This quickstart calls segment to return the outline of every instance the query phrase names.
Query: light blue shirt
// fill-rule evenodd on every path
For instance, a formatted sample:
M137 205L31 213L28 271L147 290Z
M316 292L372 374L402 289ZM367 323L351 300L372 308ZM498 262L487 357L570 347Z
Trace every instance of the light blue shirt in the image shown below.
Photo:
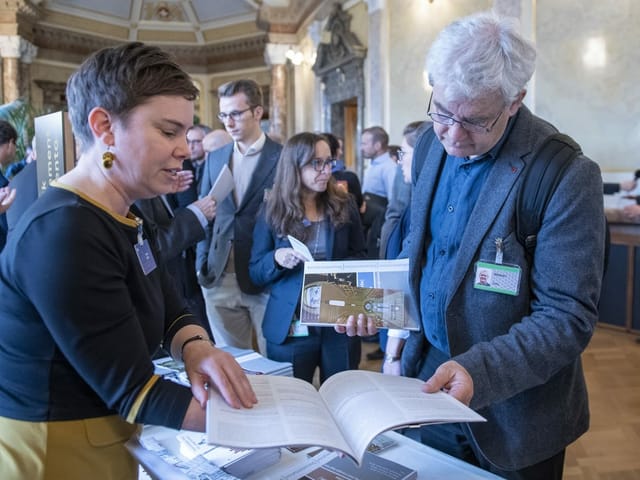
M391 158L388 152L385 153L373 159L364 176L362 188L363 193L370 193L384 197L388 199L391 198L393 191L393 185L397 164Z

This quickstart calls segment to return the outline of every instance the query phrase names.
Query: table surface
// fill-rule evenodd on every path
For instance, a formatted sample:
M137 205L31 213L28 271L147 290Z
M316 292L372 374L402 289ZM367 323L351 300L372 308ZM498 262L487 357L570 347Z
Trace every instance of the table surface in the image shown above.
M386 432L385 435L395 440L395 445L381 452L380 456L416 470L418 480L456 480L497 479L502 478L422 444L395 432ZM284 478L300 478L295 472L303 473L309 471L313 461L307 456L308 449L294 454L283 447L281 460L276 464L246 478L246 480L280 480ZM130 442L128 448L148 472L153 479L170 480L186 480L186 476L176 468L166 463L158 456L144 449L136 442ZM177 431L165 429L168 435L175 435ZM328 451L322 455L329 455Z

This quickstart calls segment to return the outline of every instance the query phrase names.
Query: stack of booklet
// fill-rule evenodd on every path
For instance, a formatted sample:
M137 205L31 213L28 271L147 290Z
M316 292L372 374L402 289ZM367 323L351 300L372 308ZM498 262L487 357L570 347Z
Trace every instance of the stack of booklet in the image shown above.
M262 375L293 376L293 368L291 362L279 362L271 360L252 350L248 349L242 349L229 346L219 348L233 355L236 360L247 374ZM182 362L177 361L170 357L162 357L154 360L155 369L155 373L165 378L185 385L189 384Z
M288 376L293 378L293 368L291 362L280 362L269 359L254 351L249 349L242 349L229 346L219 347L234 356L236 360L241 366L247 374Z
M413 480L417 479L417 471L392 461L368 452L364 454L362 466L358 467L351 459L344 457L337 457L305 474L300 480Z
M145 457L139 448L133 447L138 457L143 463L145 469L155 478L169 478L177 480L197 479L218 480L234 480L243 479L253 474L261 471L278 462L282 456L279 448L256 449L234 449L206 444L205 434L191 431L177 431L155 426L145 426L138 441L143 450L152 455L151 459Z

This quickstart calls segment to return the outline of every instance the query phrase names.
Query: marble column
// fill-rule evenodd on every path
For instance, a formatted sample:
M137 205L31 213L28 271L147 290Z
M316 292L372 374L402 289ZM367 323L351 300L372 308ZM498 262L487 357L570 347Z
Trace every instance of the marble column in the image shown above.
M520 30L523 36L535 44L537 43L536 34L536 0L494 0L492 9L498 14L515 18L519 20L520 24ZM536 101L536 74L535 72L528 84L527 93L525 97L524 102L529 108L535 112Z
M0 35L0 57L2 57L2 97L3 103L8 103L16 100L21 97L30 100L30 65L37 53L37 47L24 39L16 35L6 36Z
M287 118L288 107L287 100L288 75L286 62L287 62L286 52L289 48L288 45L270 43L266 45L265 59L271 68L270 105L269 117L270 123L269 134L273 135L277 141L285 142L288 137Z
M366 105L367 113L366 126L380 125L388 131L389 121L389 94L390 88L389 67L389 9L387 0L367 0L369 15L369 21L367 55L367 71L364 77L369 80L366 89Z

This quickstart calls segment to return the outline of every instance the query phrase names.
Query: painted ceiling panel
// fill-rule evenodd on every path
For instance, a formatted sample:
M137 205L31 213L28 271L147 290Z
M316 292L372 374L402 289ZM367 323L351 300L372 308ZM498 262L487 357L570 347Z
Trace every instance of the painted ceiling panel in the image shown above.
M228 1L230 0L192 0L191 3L201 23L225 19L232 17L256 14L257 9L251 6L245 2L240 0Z
M103 15L116 17L121 20L129 20L131 13L131 6L132 2L129 0L110 1L98 0L55 0L53 1L47 1L43 3L48 6L58 6L70 8L76 8L90 12L94 12Z

